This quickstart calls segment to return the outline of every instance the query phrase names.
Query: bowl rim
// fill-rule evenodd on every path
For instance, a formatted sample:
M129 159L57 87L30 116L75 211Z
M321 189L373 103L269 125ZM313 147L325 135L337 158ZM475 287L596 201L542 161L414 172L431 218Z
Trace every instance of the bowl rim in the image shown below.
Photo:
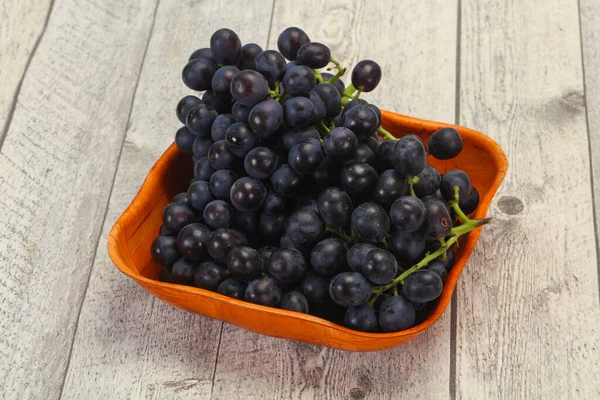
M233 298L201 288L164 282L145 277L133 267L134 263L128 251L121 251L120 241L125 239L124 227L130 224L139 218L137 211L141 209L149 209L148 205L154 200L153 189L158 182L157 176L179 155L179 150L173 142L151 168L135 197L114 224L109 233L107 245L109 255L116 268L139 283L142 282L148 285L206 297L241 308L278 315L282 317L298 319L349 335L372 339L397 338L417 335L431 326L444 312L451 298L463 269L479 237L481 228L476 229L467 235L460 255L456 261L457 268L452 269L444 285L444 289L436 306L425 320L411 328L400 331L385 333L373 333L354 330L316 316L251 303ZM485 218L492 200L506 175L508 164L505 154L497 142L480 132L466 127L445 123L420 119L383 110L383 125L409 125L414 130L434 130L442 127L452 127L458 130L463 137L468 136L472 138L485 150L491 154L496 164L496 173L489 189L479 202L486 207L478 207L474 218Z

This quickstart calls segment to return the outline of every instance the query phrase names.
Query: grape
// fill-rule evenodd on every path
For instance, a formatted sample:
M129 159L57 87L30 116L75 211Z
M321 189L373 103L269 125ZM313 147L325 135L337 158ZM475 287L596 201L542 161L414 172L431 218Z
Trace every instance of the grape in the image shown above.
M372 294L372 288L368 281L362 274L354 272L342 272L331 279L329 287L329 294L333 301L337 304L345 307L362 305L367 303Z
M282 126L284 110L280 103L272 99L268 99L259 103L252 108L248 116L248 123L255 134L261 137L268 137L274 134Z
M263 212L280 213L284 213L286 210L286 205L285 200L283 196L274 192L269 192L267 195L263 204Z
M230 98L222 97L217 94L212 90L208 90L203 93L202 99L203 103L213 108L218 114L227 113L231 112L231 108L232 106Z
M353 211L351 219L352 227L359 238L364 241L374 243L381 241L389 231L390 227L390 220L386 211L380 206L373 202L368 202L360 205Z
M308 98L302 97L295 97L285 102L283 107L285 119L289 126L294 127L301 127L309 125L312 120L314 108L313 103Z
M442 195L446 201L454 200L454 187L457 186L459 187L459 202L461 198L462 198L467 196L471 190L471 182L467 174L460 170L451 170L443 175L441 179L440 190Z
M282 299L282 292L276 280L270 276L265 276L254 280L249 284L245 292L245 300L251 303L253 303L271 307L276 307Z
M269 95L269 86L267 81L263 75L258 72L251 70L243 70L235 75L231 83L230 89L231 95L236 101L247 106L252 106L264 99Z
M324 224L320 217L315 212L308 210L298 210L289 215L286 225L286 234L294 241L301 243L316 243L324 234L325 229Z
M346 255L348 249L344 241L338 238L328 238L317 243L313 248L310 254L310 262L313 268L322 275L334 275L342 271L346 264Z
M286 71L290 69L295 66L300 65L297 61L291 61L286 64L285 71Z
M283 294L279 306L283 309L308 314L309 310L309 305L307 300L305 296L300 291L294 290Z
M182 98L177 105L176 110L176 114L179 121L185 124L186 122L187 115L191 109L203 102L195 96L189 95Z
M186 125L191 132L197 135L201 136L206 137L210 136L211 128L212 124L217 117L217 113L213 108L208 106L204 104L199 104L191 109L188 114L186 120Z
M336 116L340 113L342 105L341 93L344 93L338 91L338 88L331 84L322 83L317 85L312 89L319 95L319 97L324 101L327 112L326 115L327 118L332 118ZM336 83L340 82L339 79ZM322 75L325 77L325 74Z
M418 197L423 197L427 195L432 195L436 193L440 186L441 180L441 176L437 169L430 164L426 164L422 172L416 175L419 179L418 183L413 185L413 189L415 193Z
M191 223L182 228L177 237L177 247L181 255L189 259L196 260L201 259L204 254L207 242L211 232L209 228L200 223Z
M397 260L404 265L412 265L417 263L423 258L425 250L425 239L416 233L396 231L392 236L391 240L389 240L390 250Z
M186 64L182 72L182 80L186 86L193 90L200 91L211 89L211 80L217 69L217 67L210 61L202 58L198 58L190 61Z
M438 159L443 160L451 159L457 156L463 149L463 142L459 133L453 128L449 127L445 127L434 132L429 139L428 146L429 153Z
M445 267L447 271L450 271L451 269L454 265L456 260L455 257L454 253L452 251L448 250L447 252L446 250L446 259L444 262Z
M177 238L173 236L160 235L154 240L152 244L151 251L152 259L157 263L162 265L171 266L180 256L178 249L177 242Z
M331 60L331 53L329 48L323 44L316 42L310 42L304 44L298 49L297 56L297 61L301 64L305 65L313 69L318 69L323 68L328 65Z
M324 188L338 184L341 171L341 167L336 161L329 157L325 157L323 162L311 175L312 181L316 188Z
M218 293L223 295L241 300L244 300L247 285L244 283L234 278L228 278L219 284L217 291Z
M380 329L377 315L375 309L367 305L361 305L363 306L349 307L346 312L344 319L344 326L353 329L365 332L379 332Z
M219 140L214 143L209 149L208 153L207 158L210 164L215 170L224 169L230 169L234 167L237 159L235 154L228 148L228 144L226 140Z
M414 232L421 228L426 218L426 209L424 204L419 198L411 196L401 196L392 205L390 211L390 216L391 222L399 231L408 232Z
M231 249L226 258L226 264L227 268L233 277L243 281L251 281L261 276L262 272L264 268L263 261L258 251L251 247L245 246L238 246Z
M448 273L446 269L445 264L443 261L439 260L435 260L431 262L424 268L424 270L428 270L433 272L437 274L440 278L443 284L447 279Z
M278 165L277 155L270 149L266 147L256 147L248 152L244 160L244 167L247 174L253 178L258 179L265 179L272 175Z
M377 249L374 245L366 243L358 243L351 246L347 254L347 262L351 269L356 272L361 272L361 268L364 263L368 253L372 250Z
M343 168L341 172L341 180L340 182L343 190L350 195L353 200L362 200L369 197L373 191L375 186L377 183L378 175L374 168L367 164L355 162Z
M380 146L382 142L380 142L380 141L376 134L373 134L373 135L366 139L363 143L364 144L369 148L374 155L377 155L379 147Z
M226 28L222 28L213 33L210 39L210 48L218 64L225 65L236 65L242 56L242 47L241 42L237 34L231 30Z
M161 225L160 229L159 230L159 236L177 236L177 232L172 232L168 230L163 226Z
M305 139L311 138L319 140L320 136L317 130L313 127L299 127L288 130L285 130L282 134L282 138L284 150L288 152L298 143Z
M376 62L369 60L364 60L357 63L357 64L352 71L351 79L354 87L363 92L369 92L375 89L381 79L382 74L381 69Z
M468 195L464 197L459 199L459 206L462 211L467 215L473 213L477 208L479 204L480 200L479 192L477 191L475 187L471 187L471 191Z
M195 137L192 145L192 149L194 156L199 159L203 157L207 156L209 147L215 142L209 138L199 137Z
M183 126L183 127L179 128L175 136L175 142L180 151L183 152L189 153L193 152L193 146L194 140L198 137L191 132L187 127Z
M225 228L229 227L233 223L234 213L233 209L229 204L222 200L214 200L207 204L203 212L203 217L205 221L210 227L215 228Z
M324 159L324 153L321 144L318 140L309 138L303 140L294 146L290 151L288 157L289 165L297 172L301 174L309 174L314 171L320 166Z
M338 92L341 97L346 88L344 83L341 79L337 79L332 85L335 87ZM334 77L334 75L326 72L322 72L322 77L326 82Z
M404 296L413 303L422 303L434 300L440 296L443 288L443 284L440 276L433 271L429 270L417 270L411 274L405 279L402 287Z
M232 187L230 193L231 202L235 208L241 211L252 211L257 210L260 208L266 197L267 192L264 186L260 181L247 177L242 177L235 182Z
M349 129L342 127L338 127L331 130L325 137L323 143L323 147L326 154L331 157L342 158L346 157L354 153L358 148L358 141L355 134Z
M259 229L259 225L258 221L259 213L256 211L243 211L235 210L234 215L233 228L243 231L250 235L254 235L258 233ZM251 237L251 242L256 242L256 237Z
M340 189L335 187L330 187L320 193L317 200L319 213L326 224L330 227L336 229L341 228L345 228L349 225L353 209L353 205L351 200L347 193Z
M283 85L286 93L292 96L307 96L316 84L316 76L310 68L302 65L298 65L291 68L287 69L282 80Z
M290 27L282 31L278 38L277 43L278 48L282 55L286 58L291 61L296 60L298 51L302 45L310 42L310 38L308 36L302 29L295 27Z
M344 165L348 165L355 162L363 163L371 165L375 161L375 157L373 153L365 143L360 143L357 148L356 151L349 155L344 161Z
M366 100L362 99L353 99L345 106L343 111L342 112L343 116L344 115L353 108L358 106L363 105L367 106L368 104L368 102Z
M426 210L426 218L422 228L423 234L427 239L438 239L449 235L452 229L452 221L446 205L442 202L438 200L424 202Z
M277 250L279 248L272 246L263 246L258 250L260 255L263 260L263 270L266 271L268 261L273 252Z
M358 105L344 113L344 126L354 132L361 143L377 131L379 121L375 112L366 105Z
M391 169L383 171L380 175L374 190L373 200L383 207L384 209L389 210L395 200L402 196L406 195L408 191L408 185L405 177L401 176L397 171Z
M247 106L239 102L235 102L232 107L232 116L235 122L248 122L249 114L251 112L252 106Z
M164 208L163 215L163 226L170 231L174 232L178 232L186 225L195 222L196 217L194 213L191 209L184 205L179 203L171 203Z
M241 232L228 228L221 228L212 232L207 243L207 249L210 255L216 260L223 262L225 261L229 253L234 247L247 245L247 239Z
M258 44L252 43L247 43L242 48L242 58L239 62L238 65L241 70L251 69L256 70L256 59L259 54L263 52L263 50Z
M226 132L226 140L228 149L234 154L240 157L245 157L248 152L260 143L260 138L253 133L247 123L241 122L236 122L229 127Z
M209 182L203 181L196 181L189 186L187 194L191 208L197 212L202 213L207 204L214 200L214 198L210 190Z
M233 184L239 177L234 171L227 169L217 170L211 177L210 180L210 189L213 195L217 198L226 200L230 198L230 191Z
M382 118L382 114L379 108L376 106L372 104L368 104L367 106L374 111L377 116L378 120L378 125L380 125L381 124L383 120Z
M190 61L197 58L202 58L206 59L210 61L214 64L216 65L217 63L216 59L214 57L210 48L200 48L192 53L188 61Z
M171 271L171 278L173 283L185 285L193 285L194 281L194 275L196 264L195 266L194 261L181 258L173 264Z
M185 191L174 196L171 202L172 203L179 203L183 204L187 206L190 206L189 200Z
M232 65L226 65L219 68L215 73L212 78L211 85L214 92L220 96L225 97L231 97L230 88L231 82L236 74L240 72L238 68Z
M220 114L214 121L211 127L211 137L214 142L225 139L226 131L231 125L235 122L231 114Z
M199 159L194 165L194 178L198 180L203 180L208 181L212 175L216 170L212 167L208 158L208 153L207 156Z
M312 245L311 243L302 243L295 241L289 236L285 234L281 237L279 246L282 248L286 248L298 250L304 257L308 257L311 249Z
M270 274L278 280L282 282L289 282L287 283L297 282L301 280L307 268L305 260L300 251L292 248L285 248L283 249L279 249L273 252L270 257L267 264L267 268Z
M331 300L329 294L329 278L320 275L313 271L309 271L301 282L301 289L309 303L314 304L323 304L328 302Z
M280 237L285 233L285 229L286 215L273 213L267 211L262 213L259 224L259 230L260 234L264 237L264 239L270 242L277 242Z
M220 283L224 281L227 278L226 269L217 263L212 261L208 261L203 263L199 265L194 274L194 285L200 288L213 291L216 291Z
M386 170L394 167L394 151L397 141L398 140L386 140L379 146L378 151L376 157L377 160L381 170Z
M385 285L391 282L396 276L398 271L397 262L394 256L389 252L383 249L376 248L372 250L367 254L361 267L362 274L373 283L379 285Z
M422 142L419 138L413 135L407 135L398 140L394 149L394 154L393 163L396 170L401 174L407 176L412 175L416 175L423 171L426 163L426 152Z
M285 72L286 62L282 54L274 50L266 50L259 54L256 59L256 70L262 74L267 79L269 86L274 87L275 82L281 81Z
M302 181L302 176L293 170L288 164L284 164L279 167L273 174L270 179L273 186L273 190L277 193L283 195L291 195L299 188Z
M313 111L311 119L309 125L315 125L322 121L326 117L327 111L326 105L319 95L313 90L309 94L309 99L313 107Z
M393 332L405 330L413 326L415 322L415 311L414 307L409 300L402 296L392 296L384 300L381 305L379 311L379 324L384 332Z

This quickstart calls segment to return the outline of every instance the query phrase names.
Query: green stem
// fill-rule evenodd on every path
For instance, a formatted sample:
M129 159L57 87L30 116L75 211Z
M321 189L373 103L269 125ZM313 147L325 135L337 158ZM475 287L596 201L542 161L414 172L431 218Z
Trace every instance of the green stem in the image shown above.
M381 126L378 128L378 132L382 135L383 135L386 140L396 140L396 137L395 137L389 132Z
M323 123L325 122L322 121L321 120L320 125L328 134L331 130Z
M324 81L324 80L319 70L317 69L313 69L314 74L315 73L317 80L318 83L323 83Z
M335 66L337 70L337 73L333 77L323 83L325 83L332 84L345 74L346 70L346 69L341 66L341 64L334 59L332 57L331 61Z
M390 247L388 242L387 237L383 237L381 240L381 242L385 247L387 249L391 248Z
M372 296L372 297L367 304L371 307L374 307L375 303L377 300L379 296L380 295L376 295Z
M419 183L419 178L415 176L411 176L413 177L409 177L407 180L409 187L409 192L410 196L416 197L416 195L414 191L414 185Z
M348 97L353 98L354 93L358 90L353 86L352 82L344 91L342 96L344 97Z
M394 296L398 296L398 288L396 285L393 290L393 294Z

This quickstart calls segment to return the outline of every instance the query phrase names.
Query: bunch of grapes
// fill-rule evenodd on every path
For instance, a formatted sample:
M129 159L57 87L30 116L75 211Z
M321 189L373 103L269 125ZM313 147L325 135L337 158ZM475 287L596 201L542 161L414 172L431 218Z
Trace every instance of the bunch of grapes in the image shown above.
M478 206L479 196L466 173L457 169L442 175L425 160L428 154L443 161L457 156L463 148L462 138L454 128L443 128L432 134L427 144L412 134L397 139L381 127L382 116L378 107L360 98L361 93L373 91L381 80L380 65L370 60L360 61L351 72L351 84L346 87L340 78L346 73L324 44L312 42L303 30L293 27L283 30L277 41L278 50L263 50L253 42L242 46L238 35L230 29L219 29L210 38L210 48L195 50L182 72L183 81L191 90L204 91L202 98L187 96L179 101L175 112L183 124L174 137L180 151L193 153L194 177L186 192L176 195L163 212L163 224L151 250L153 259L161 266L161 279L173 283L191 285L257 304L315 315L360 331L389 332L407 329L425 318L438 299L455 257L450 249L458 237L489 221L467 218Z

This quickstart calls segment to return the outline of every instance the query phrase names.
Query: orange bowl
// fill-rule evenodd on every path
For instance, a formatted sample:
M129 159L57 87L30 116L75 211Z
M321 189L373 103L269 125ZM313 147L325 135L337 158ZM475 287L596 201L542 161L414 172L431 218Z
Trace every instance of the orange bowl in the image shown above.
M351 351L372 351L386 349L412 340L432 325L447 308L461 272L479 237L480 228L466 235L459 249L454 249L456 262L449 275L438 303L426 320L407 330L390 333L368 333L353 330L314 316L252 304L198 288L162 282L158 280L160 267L151 258L150 249L162 223L162 211L174 195L185 190L192 177L191 156L180 152L174 144L163 154L150 171L137 196L111 229L108 240L108 253L119 270L133 279L147 291L166 302L191 312L228 322L258 333ZM507 169L507 161L504 153L497 143L482 133L464 127L454 126L462 135L464 147L459 156L451 160L442 161L431 158L427 160L443 173L453 169L462 169L467 173L480 193L481 201L474 218L484 218L492 199L503 179ZM441 127L453 125L418 119L383 111L383 126L397 137L414 133L427 141L430 134Z

